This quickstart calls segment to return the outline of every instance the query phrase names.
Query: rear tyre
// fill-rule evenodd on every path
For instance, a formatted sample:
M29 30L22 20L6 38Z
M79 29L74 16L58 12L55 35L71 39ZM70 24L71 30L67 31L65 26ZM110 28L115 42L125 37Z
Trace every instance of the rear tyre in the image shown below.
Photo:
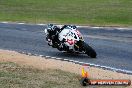
M97 55L94 49L87 44L88 43L83 42L83 47L85 51L86 54L92 58L96 58Z

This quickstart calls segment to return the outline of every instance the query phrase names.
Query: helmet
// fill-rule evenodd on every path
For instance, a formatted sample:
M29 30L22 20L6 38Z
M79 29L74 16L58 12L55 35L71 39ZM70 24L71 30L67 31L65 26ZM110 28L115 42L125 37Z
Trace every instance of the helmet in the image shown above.
M46 25L49 27L47 28L51 28L55 25L51 24Z
M53 31L51 32L55 31L53 32L58 31L55 29L59 29L58 26L52 24L48 24L47 32L48 30L48 32Z
M55 26L52 24L48 24L47 27L47 31L53 31L55 29L53 27Z
M53 26L52 30L53 29L59 28L57 26Z

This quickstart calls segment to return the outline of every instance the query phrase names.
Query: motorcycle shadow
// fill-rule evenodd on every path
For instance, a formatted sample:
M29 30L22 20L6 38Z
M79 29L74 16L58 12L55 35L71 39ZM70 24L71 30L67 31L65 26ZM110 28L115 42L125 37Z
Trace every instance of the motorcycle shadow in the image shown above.
M93 59L85 54L73 53L63 52L59 52L55 54L58 55L56 56L62 58L66 58L79 59Z

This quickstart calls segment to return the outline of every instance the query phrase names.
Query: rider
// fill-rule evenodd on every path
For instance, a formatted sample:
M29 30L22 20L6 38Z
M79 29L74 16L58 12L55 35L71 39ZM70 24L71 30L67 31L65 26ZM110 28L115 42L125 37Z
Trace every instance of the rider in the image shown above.
M58 47L60 42L58 38L58 34L65 28L68 26L72 27L74 29L77 27L75 26L65 25L61 27L61 28L55 25L51 24L49 24L47 30L46 34L47 32L47 37L46 38L49 43L48 44L54 47Z
M48 44L54 47L57 47L59 42L58 35L61 30L61 28L59 28L59 27L52 24L49 24L47 30L46 34L47 32L47 37L46 38L48 42Z

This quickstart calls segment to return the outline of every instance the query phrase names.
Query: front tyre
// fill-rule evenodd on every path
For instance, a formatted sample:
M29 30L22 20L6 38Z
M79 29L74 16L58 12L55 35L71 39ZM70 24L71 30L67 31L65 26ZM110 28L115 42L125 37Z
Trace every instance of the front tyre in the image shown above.
M97 55L94 49L87 44L88 43L82 42L83 44L82 43L85 53L92 58L96 58Z

